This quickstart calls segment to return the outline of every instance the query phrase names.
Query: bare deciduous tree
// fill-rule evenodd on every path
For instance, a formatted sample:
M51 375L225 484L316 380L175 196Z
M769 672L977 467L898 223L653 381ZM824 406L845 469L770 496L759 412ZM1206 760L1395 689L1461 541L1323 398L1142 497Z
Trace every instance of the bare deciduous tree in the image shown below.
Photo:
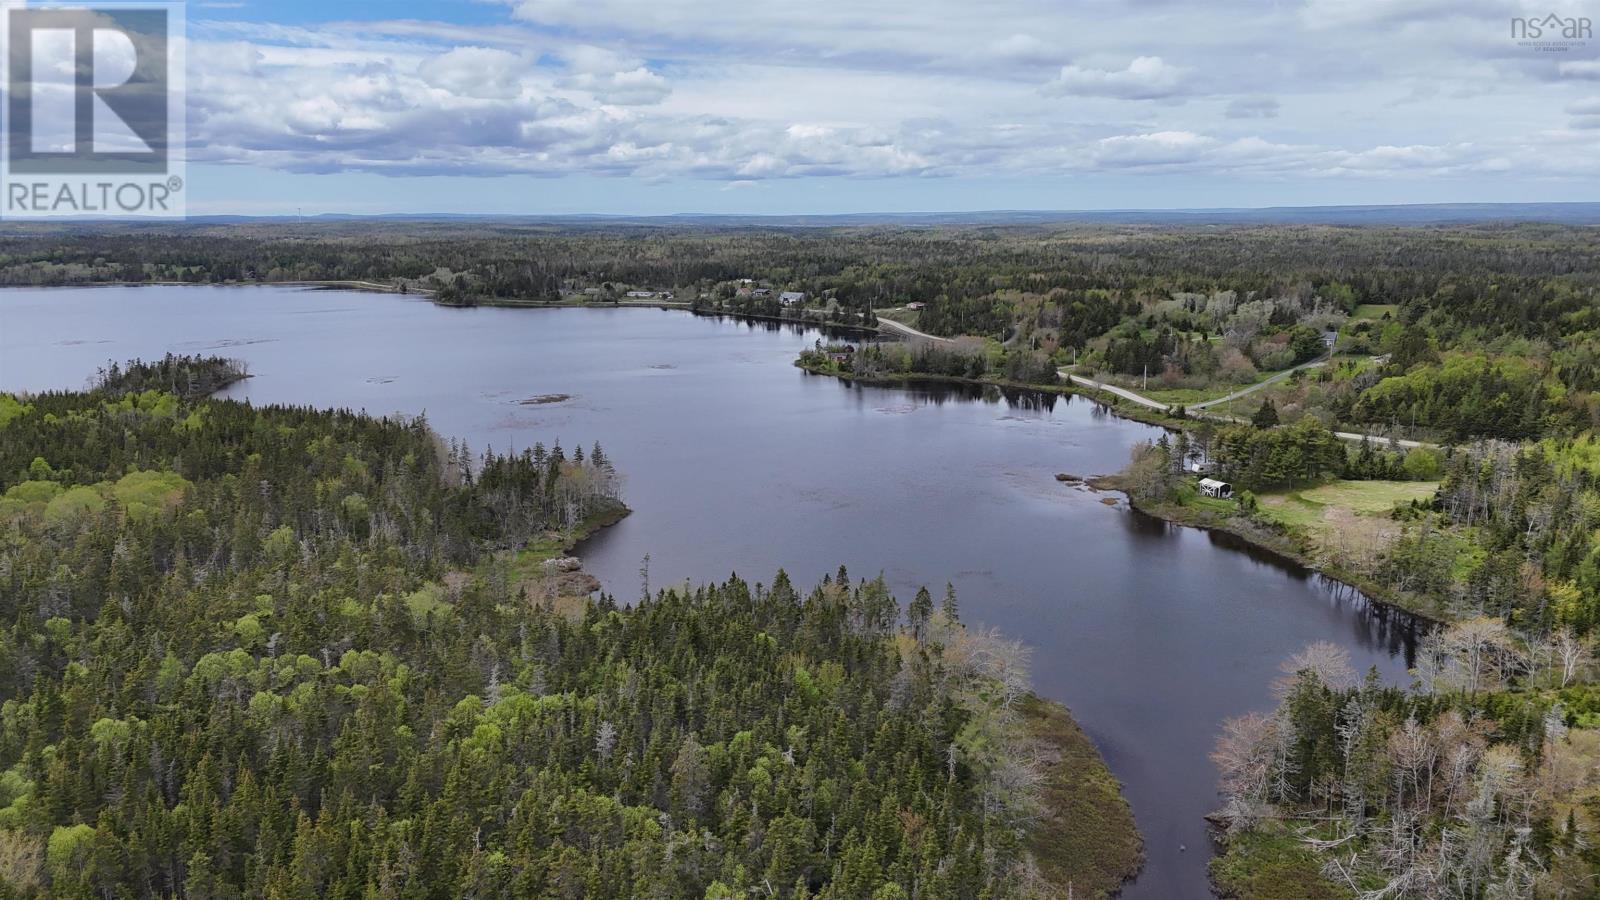
M1274 683L1274 688L1280 698L1286 696L1300 674L1309 673L1314 676L1326 687L1333 690L1343 690L1356 684L1355 672L1351 665L1348 651L1338 645L1325 641L1319 641L1308 645L1282 663L1280 669L1285 674Z

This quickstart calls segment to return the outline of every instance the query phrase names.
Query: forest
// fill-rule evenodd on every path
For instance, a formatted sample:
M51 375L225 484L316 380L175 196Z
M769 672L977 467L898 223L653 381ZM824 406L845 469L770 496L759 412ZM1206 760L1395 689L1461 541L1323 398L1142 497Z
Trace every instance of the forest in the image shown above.
M575 600L528 555L619 514L618 481L601 448L480 458L413 423L291 408L254 410L202 398L247 371L181 358L104 369L90 393L0 398L0 584L0 861L26 896L48 893L224 896L414 892L424 864L438 894L901 897L1050 895L1066 870L1028 826L1060 780L1040 765L1019 646L961 625L954 603L920 593L902 612L881 583L836 576L806 592L782 577L645 594L633 605ZM0 284L368 281L452 303L621 303L633 292L705 312L869 326L885 318L951 341L818 343L799 360L810 371L869 379L937 378L1064 391L1060 370L1165 402L1166 437L1134 448L1128 470L1101 483L1163 518L1229 531L1425 617L1412 685L1378 685L1320 646L1286 662L1278 709L1228 722L1216 749L1224 796L1213 882L1226 897L1483 898L1593 896L1600 878L1600 701L1594 659L1600 616L1600 252L1592 228L1523 224L1413 227L1049 225L825 228L325 222L30 229L0 233ZM1073 846L1073 883L1110 892L1135 865L1126 846ZM1232 497L1201 496L1201 474L1230 482ZM1113 791L1092 819L1128 821Z
M1573 639L1531 651L1498 619L1481 616L1435 630L1419 650L1415 682L1410 688L1384 687L1374 675L1358 677L1343 650L1327 643L1314 644L1284 663L1276 709L1227 721L1213 757L1221 772L1224 806L1213 819L1228 835L1226 853L1212 861L1212 877L1222 896L1265 898L1512 898L1593 896L1600 859L1596 811L1600 806L1600 734L1596 685L1577 681L1587 664L1585 648Z
M229 360L174 357L105 368L88 391L0 397L0 897L809 897L864 898L1057 896L1064 880L1082 896L1108 895L1139 863L1130 812L1090 744L1063 713L1029 696L1026 649L991 632L963 627L954 593L919 592L903 609L881 580L854 580L843 570L806 589L779 572L766 585L742 580L561 604L541 588L543 548L620 515L619 480L603 450L538 445L514 456L480 455L434 434L424 420L208 399L200 389L245 374ZM1066 821L1055 803L1102 804L1104 819Z

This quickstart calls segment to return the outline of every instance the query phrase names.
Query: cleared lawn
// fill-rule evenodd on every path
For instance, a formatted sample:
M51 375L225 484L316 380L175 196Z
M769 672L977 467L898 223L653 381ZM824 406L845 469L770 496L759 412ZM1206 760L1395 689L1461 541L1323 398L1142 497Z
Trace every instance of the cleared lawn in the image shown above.
M1394 304L1365 304L1357 306L1352 318L1376 320L1382 319L1385 313L1393 317L1398 313L1398 306Z
M1430 499L1438 488L1438 482L1382 481L1360 481L1342 480L1311 489L1259 496L1260 509L1263 513L1285 524L1303 528L1314 533L1340 526L1351 516L1373 519L1386 517L1395 505Z
M920 310L911 310L904 307L896 307L885 309L878 309L873 311L880 319L887 319L914 328L918 327L918 323L920 316Z

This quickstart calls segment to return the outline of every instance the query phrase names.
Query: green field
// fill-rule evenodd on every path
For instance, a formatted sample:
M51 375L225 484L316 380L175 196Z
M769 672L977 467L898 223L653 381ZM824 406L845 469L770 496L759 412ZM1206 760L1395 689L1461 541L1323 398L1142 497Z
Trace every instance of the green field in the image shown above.
M1330 513L1344 509L1358 516L1385 516L1397 505L1431 498L1439 485L1435 482L1387 481L1357 481L1343 480L1306 490L1260 495L1260 513L1283 524L1314 531L1326 523Z
M1392 318L1398 315L1398 304L1364 304L1357 306L1352 318L1375 320L1382 319L1386 313Z

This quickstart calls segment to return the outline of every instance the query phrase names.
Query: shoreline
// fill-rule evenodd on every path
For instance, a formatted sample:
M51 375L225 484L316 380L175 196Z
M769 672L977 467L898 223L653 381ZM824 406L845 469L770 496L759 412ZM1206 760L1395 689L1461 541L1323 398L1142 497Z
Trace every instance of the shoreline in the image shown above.
M1065 704L1030 692L1019 706L1021 728L1046 751L1050 760L1043 774L1041 813L1027 828L1024 843L1046 881L1057 891L1056 896L1115 897L1142 872L1146 861L1144 841L1121 783L1092 739L1083 730Z
M1319 561L1294 537L1275 533L1248 520L1243 524L1235 522L1234 517L1216 518L1204 513L1191 513L1184 507L1174 504L1150 504L1138 502L1121 484L1118 475L1085 478L1082 483L1097 491L1108 491L1121 494L1132 511L1172 525L1223 534L1243 545L1244 549L1274 557L1278 561L1313 573L1362 594L1374 608L1374 614L1386 618L1393 614L1404 614L1427 628L1447 622L1440 611L1407 595L1376 582Z
M1275 556L1281 561L1316 574L1363 594L1381 617L1400 612L1429 627L1446 621L1440 610L1377 582L1323 563L1290 536L1271 534L1261 527L1247 528L1229 520L1189 514L1181 507L1168 504L1151 505L1137 502L1116 480L1115 475L1076 479L1097 491L1113 491L1123 495L1131 510L1170 524L1226 534L1251 550ZM1103 393L1072 384L1034 385L999 379L912 373L876 376L848 375L797 361L793 365L811 374L874 386L899 386L924 381L1080 396L1103 407L1115 416L1175 432L1183 430L1185 421L1135 404L1131 408L1103 398Z
M586 299L522 300L503 298L489 298L460 303L439 301L436 289L361 280L324 280L192 282L164 281L103 281L4 285L0 288L34 289L116 287L288 287L318 290L335 290L415 296L426 299L440 307L456 309L488 308L511 309L647 309L682 310L698 317L720 318L791 325L828 331L873 335L882 334L878 327L809 318L794 318L695 306L692 302L675 300L590 300Z
M1140 875L1146 863L1145 841L1119 778L1065 703L1029 691L1021 702L1015 727L1042 752L1046 762L1042 775L1040 814L1026 827L1023 842L1046 881L1062 896L1069 890L1084 898L1114 898ZM625 505L589 518L548 547L532 541L514 554L526 565L544 566L546 561L567 557L584 542L626 518L633 511ZM586 604L596 602L592 595L603 588L581 565L576 570L544 574L547 578L588 580L595 586L583 599ZM1086 820L1095 827L1083 827Z
M1161 414L1157 411L1134 404L1130 407L1118 403L1114 395L1066 382L1048 385L1019 382L1001 378L975 378L927 373L901 373L871 376L847 374L808 364L797 359L792 365L812 375L835 378L848 383L858 383L871 386L901 386L917 382L933 382L995 388L1067 396L1079 396L1102 407L1118 417L1174 432L1183 429L1183 423L1191 420Z
M593 602L595 593L602 590L602 582L584 568L582 557L573 555L575 549L587 540L627 518L634 511L620 500L616 508L597 513L585 518L570 532L548 532L510 551L511 557L518 567L536 571L541 578L554 578L558 587L570 587L587 601ZM547 570L546 566L552 561L574 559L578 562L573 568Z

